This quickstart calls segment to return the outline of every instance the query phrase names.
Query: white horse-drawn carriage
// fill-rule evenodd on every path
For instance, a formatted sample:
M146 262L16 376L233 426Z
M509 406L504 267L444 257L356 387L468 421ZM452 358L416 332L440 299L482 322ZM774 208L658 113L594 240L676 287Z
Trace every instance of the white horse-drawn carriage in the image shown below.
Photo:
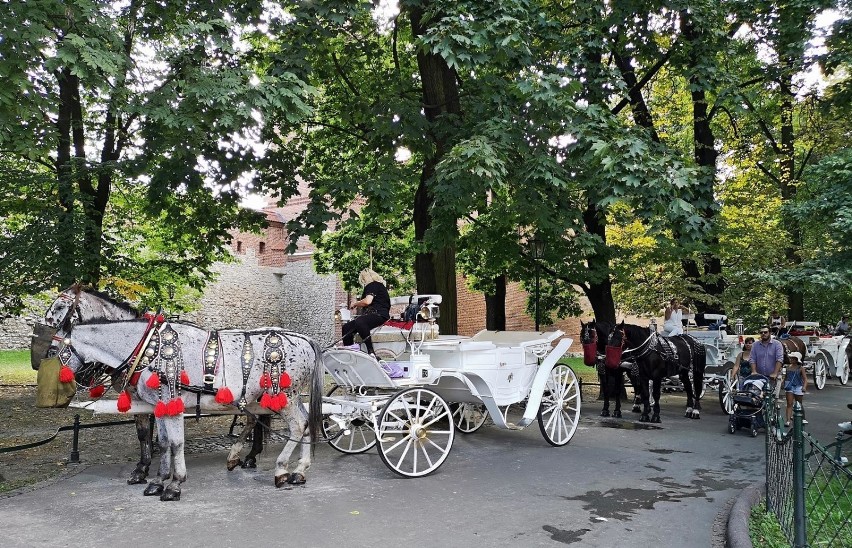
M785 328L786 334L797 337L803 342L807 351L803 358L803 365L807 372L813 374L815 387L821 391L825 386L827 378L835 377L844 385L848 383L850 366L847 354L847 350L850 340L849 336L826 334L821 334L819 322L797 320L789 322Z
M324 400L325 431L333 447L345 453L361 453L376 446L383 462L393 471L407 477L425 476L439 468L450 452L456 429L466 434L478 430L490 414L495 426L508 429L522 429L536 420L546 441L555 446L567 445L576 431L581 408L579 384L571 367L557 363L573 342L564 337L553 348L552 343L564 334L560 332L511 332L483 331L472 337L438 336L435 321L440 295L417 295L392 300L392 305L423 300L419 321L408 327L380 327L371 335L378 359L359 351L335 348L323 352L323 363L337 386ZM513 404L522 404L522 417L515 423L509 422L508 411Z

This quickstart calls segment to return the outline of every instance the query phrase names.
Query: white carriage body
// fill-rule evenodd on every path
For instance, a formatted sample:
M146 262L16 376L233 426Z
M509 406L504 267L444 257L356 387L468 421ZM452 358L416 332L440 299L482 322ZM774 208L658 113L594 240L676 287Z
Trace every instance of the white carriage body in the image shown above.
M805 343L807 353L803 358L803 363L807 370L818 373L823 369L831 375L839 378L844 385L848 379L850 366L847 356L847 349L850 343L850 335L822 335L819 330L820 326L819 322L797 320L788 322L787 329L790 334L799 338Z

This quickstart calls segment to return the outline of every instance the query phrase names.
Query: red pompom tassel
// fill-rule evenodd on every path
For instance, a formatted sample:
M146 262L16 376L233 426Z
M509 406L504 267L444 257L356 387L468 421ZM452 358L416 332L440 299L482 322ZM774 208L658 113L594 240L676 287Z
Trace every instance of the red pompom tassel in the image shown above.
M105 393L105 389L104 385L97 385L89 388L89 394L91 398L99 398Z
M160 382L159 373L155 372L146 380L146 386L152 389L156 389L160 387Z
M168 410L167 406L164 402L160 401L156 405L154 411L154 416L157 418L161 418L167 414Z
M263 393L260 400L259 405L264 408L270 408L271 402L272 401L271 396L267 393Z
M167 414L171 416L179 415L183 413L185 409L184 403L181 398L176 398L167 403Z
M260 379L259 383L261 388L263 389L267 389L271 387L272 385L271 375L268 373L264 373Z
M180 376L180 380L181 384L186 385L190 385L190 380L188 375L186 371L182 369Z
M277 395L277 399L279 400L280 409L283 409L288 403L288 399L286 394L282 392Z
M235 400L231 391L228 387L221 387L217 392L215 398L215 402L222 404L229 404Z
M117 410L122 413L128 412L131 408L131 399L129 394L125 391L122 391L118 398L117 405Z
M74 379L74 373L70 368L66 366L62 366L59 373L59 378L60 382L65 383L71 383Z
M291 386L292 382L290 377L288 373L286 372L285 372L281 374L279 382L279 386L282 388L288 388Z

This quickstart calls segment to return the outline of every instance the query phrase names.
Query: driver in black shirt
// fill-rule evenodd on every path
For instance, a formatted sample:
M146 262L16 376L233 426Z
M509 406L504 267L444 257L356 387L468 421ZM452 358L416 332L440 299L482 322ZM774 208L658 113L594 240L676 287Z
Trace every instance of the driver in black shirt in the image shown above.
M365 345L369 354L375 355L370 333L371 330L385 323L390 318L390 297L385 285L385 281L381 276L371 269L367 268L361 271L359 275L359 282L365 287L359 300L353 303L349 308L365 307L363 314L344 324L342 328L343 335L342 342L344 346L349 347L354 346L354 333L358 333Z

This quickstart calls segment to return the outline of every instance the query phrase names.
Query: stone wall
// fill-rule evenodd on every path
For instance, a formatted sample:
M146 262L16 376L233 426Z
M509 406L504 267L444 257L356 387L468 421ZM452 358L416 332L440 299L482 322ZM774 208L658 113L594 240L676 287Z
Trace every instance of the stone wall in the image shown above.
M196 311L182 315L182 319L194 322L206 328L231 328L247 329L269 326L281 327L313 337L322 344L329 344L335 337L335 328L333 316L338 281L334 276L320 276L314 272L310 257L291 258L283 267L258 266L257 257L251 248L245 254L237 256L237 263L217 264L214 269L218 274L218 280L207 287Z
M29 348L34 323L42 320L49 304L31 298L26 309L22 316L4 318L0 318L0 350L17 349Z

